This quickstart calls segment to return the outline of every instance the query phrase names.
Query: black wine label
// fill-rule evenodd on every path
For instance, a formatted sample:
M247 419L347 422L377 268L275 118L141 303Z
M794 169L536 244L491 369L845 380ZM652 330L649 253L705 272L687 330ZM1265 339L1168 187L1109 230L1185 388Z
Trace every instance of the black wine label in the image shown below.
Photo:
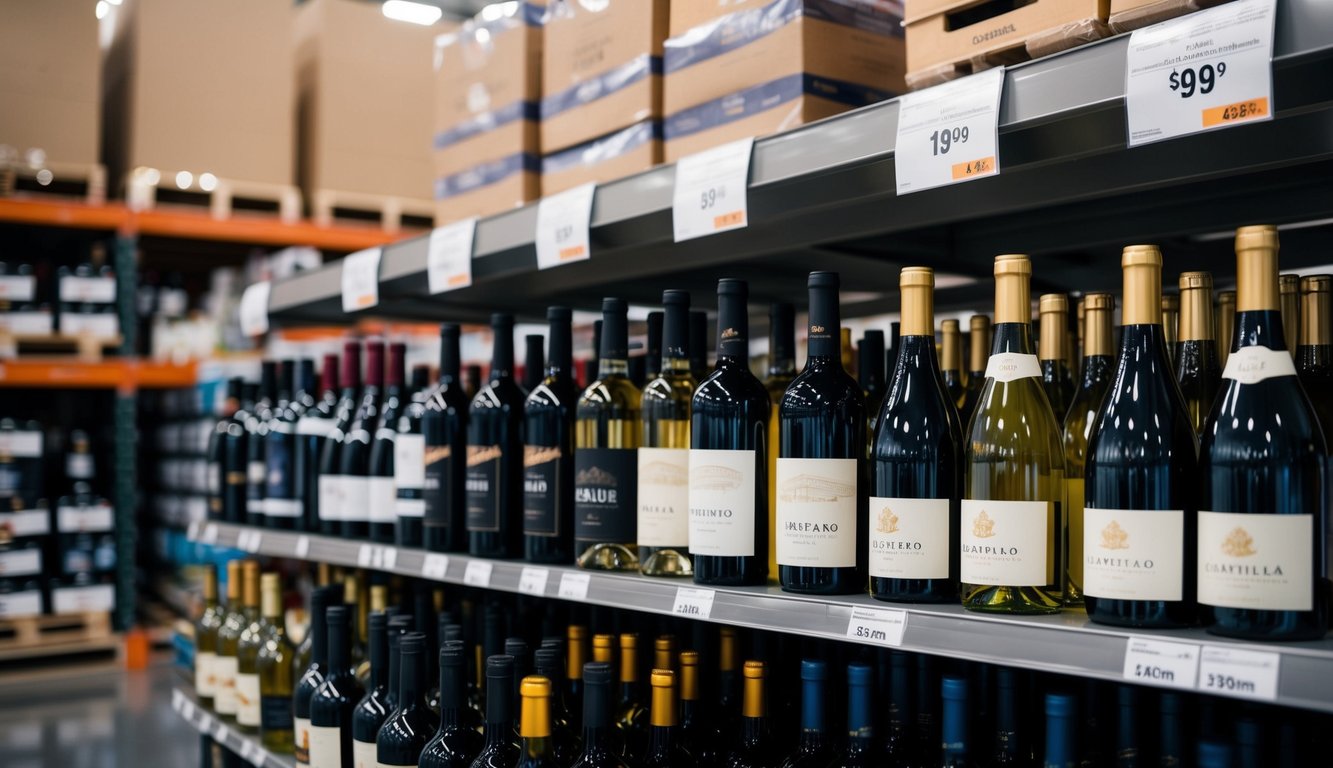
M261 696L261 730L266 731L290 730L293 726L292 696Z
M499 464L503 451L500 445L480 446L469 445L467 449L467 467L465 483L466 493L466 526L469 531L494 532L499 530L500 522L498 483L499 477Z
M448 527L451 519L451 500L452 494L449 487L449 478L453 476L453 464L454 458L451 445L426 445L423 452L424 463L423 491L425 502L424 524L428 526Z
M559 514L559 498L566 490L560 487L561 464L565 460L559 447L532 446L525 446L524 461L524 535L552 537L560 535Z
M575 451L575 539L602 542L637 542L637 451L633 449L613 449L595 448Z

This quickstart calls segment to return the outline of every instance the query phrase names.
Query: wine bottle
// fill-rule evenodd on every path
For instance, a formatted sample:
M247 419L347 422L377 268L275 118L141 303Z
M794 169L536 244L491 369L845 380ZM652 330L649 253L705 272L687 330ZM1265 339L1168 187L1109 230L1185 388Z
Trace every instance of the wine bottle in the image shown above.
M588 659L587 629L584 625L570 624L567 629L567 647L566 668L567 672L566 693L566 700L573 703L571 710L571 727L576 734L582 734L582 712L580 708L583 698L583 668Z
M1181 301L1180 337L1175 366L1177 378L1190 418L1191 425L1196 434L1200 433L1220 386L1221 372L1217 345L1214 340L1212 277L1208 272L1187 272L1180 275L1179 282Z
M867 412L872 420L870 428L873 431L873 419L878 416L879 408L886 390L886 372L884 367L885 355L885 339L883 330L866 330L858 349L858 381L865 397Z
M742 722L739 741L728 756L725 765L729 768L764 768L777 762L769 728L765 690L766 665L760 661L746 661L743 668L744 684Z
M1082 547L1085 608L1093 622L1136 627L1184 627L1195 622L1194 595L1197 467L1197 444L1185 405L1170 365L1161 323L1161 254L1156 246L1128 246L1121 257L1124 276L1121 340L1114 377L1087 439Z
M549 360L545 375L531 391L524 405L524 485L523 510L524 558L529 562L566 564L574 559L573 525L574 517L574 422L578 392L573 376L571 310L564 307L551 307L547 310L549 346Z
M679 656L680 672L680 716L678 732L678 740L683 750L701 761L708 736L706 727L703 721L704 715L700 702L699 666L699 654L694 651L682 651Z
M853 345L850 328L842 327L839 333L839 340L840 360L843 370L848 376L856 377L857 371L855 360L855 349Z
M261 363L261 379L258 398L248 413L244 423L245 430L246 460L246 507L245 524L257 527L265 525L266 449L268 424L272 417L277 394L278 361L266 360Z
M1030 763L1031 750L1019 731L1024 713L1020 711L1018 687L1018 671L1013 668L1001 666L996 668L995 683L995 728L993 750L989 763L993 766L1011 766L1015 768L1024 767Z
M204 610L195 624L194 678L196 695L205 707L213 708L213 700L216 693L216 673L214 668L217 656L218 632L226 616L225 608L219 604L217 589L217 574L215 566L210 563L202 566L202 590L204 602Z
M388 616L382 611L373 611L369 618L369 641L370 675L365 694L355 706L352 718L352 731L354 768L375 768L377 757L376 743L380 729L392 711L386 703L389 693L390 669L388 627Z
M523 677L520 686L520 728L521 742L518 760L513 765L517 768L559 768L560 764L556 759L552 735L550 706L552 683L547 678L536 676Z
M398 421L393 457L395 495L393 540L398 546L418 548L423 547L423 523L425 512L424 488L425 482L423 423L428 395L428 366L418 365L413 370L409 402Z
M1302 316L1297 358L1298 376L1319 421L1327 444L1333 445L1333 322L1330 317L1331 293L1333 289L1333 275L1313 275L1301 279Z
M901 324L898 320L889 323L889 332L886 337L887 347L885 354L886 362L886 371L895 370L898 353L900 348Z
M222 464L223 494L223 519L227 522L244 525L248 519L248 435L245 425L250 418L257 398L258 386L251 382L244 382L241 386L241 394L238 407L227 426L224 440Z
M583 750L574 764L575 768L627 768L628 764L617 751L613 732L611 698L611 665L603 662L590 662L584 666L583 673L584 688L583 699Z
M1063 694L1046 694L1045 699L1046 733L1043 768L1076 768L1079 764L1076 748L1076 705L1074 697ZM1160 302L1157 307L1160 314Z
M294 750L295 762L298 768L308 768L310 764L310 705L314 694L329 672L327 641L327 608L340 600L341 586L320 586L311 591L310 604L310 623L308 634L311 640L309 665L299 671L300 675L294 690L292 701L292 709L294 729Z
M1135 686L1122 684L1117 687L1117 699L1118 711L1115 761L1117 768L1135 768L1139 765L1141 752L1138 727L1137 728L1139 689ZM1182 313L1183 311L1183 294L1182 296Z
M311 768L348 768L354 765L352 746L352 721L354 708L364 692L351 670L350 643L354 627L348 607L344 605L331 605L326 610L327 636L329 671L310 699L309 754Z
M646 321L645 376L646 381L650 381L660 375L662 368L662 352L664 311L650 311Z
M980 401L981 392L985 383L985 372L992 342L991 322L988 315L972 315L969 324L969 360L967 385L960 408L960 421L966 434L970 434L971 419Z
M1179 333L1180 317L1182 306L1182 297L1178 294L1164 292L1160 299L1163 334L1169 365L1173 365L1178 355L1180 338Z
M242 567L243 589L243 600L248 621L239 635L236 654L237 668L235 688L236 694L236 721L239 730L248 733L258 733L261 719L260 712L260 690L257 659L259 650L266 632L260 610L259 566L257 561L246 561Z
M1079 302L1084 311L1085 328L1080 382L1065 420L1063 433L1066 468L1066 492L1064 500L1067 524L1065 539L1067 572L1064 604L1071 607L1083 605L1084 553L1084 476L1088 439L1113 377L1115 360L1111 346L1111 329L1114 311L1114 296L1106 293L1090 293Z
M524 336L525 350L522 386L525 392L530 392L538 386L546 375L545 348L546 339L540 334L528 334Z
M519 760L520 750L514 740L515 732L513 708L514 676L514 658L498 653L489 657L486 663L486 712L484 733L485 741L479 754L472 764L473 768L508 768Z
M1233 344L1233 339L1236 329L1236 316L1237 292L1232 290L1218 292L1217 296L1216 319L1216 337L1222 365L1226 366Z
M469 768L482 748L482 735L475 729L467 726L467 707L465 689L466 665L466 653L461 644L456 646L447 645L439 651L440 681L440 720L439 727L433 738L423 749L418 764L422 768Z
M1006 255L995 258L996 323L991 357L987 364L986 381L965 444L965 479L961 513L961 589L963 606L971 610L1004 613L1055 613L1061 608L1063 521L1060 506L1064 491L1064 458L1059 424L1043 391L1040 365L1032 353L1029 293L1031 263L1025 255Z
M795 362L795 311L793 305L781 301L770 305L769 320L769 366L764 383L771 404L766 443L767 452L768 520L768 580L777 581L779 574L777 559L777 510L776 469L780 443L780 430L779 407L786 390L797 374Z
M602 345L602 336L603 320L594 320L593 326L592 351L591 357L587 362L585 368L585 381L590 384L599 378L600 370L600 356ZM628 341L626 353L628 356Z
M873 671L870 666L859 663L850 663L847 668L847 734L841 748L830 764L830 768L871 768L883 764L883 755L877 753L875 733L871 708L870 688L872 684ZM899 361L909 351L905 348L900 350Z
M694 573L688 550L689 516L689 456L691 419L690 408L697 381L691 371L689 293L684 291L668 290L663 293L665 316L661 373L644 388L641 403L642 421L642 441L638 452L637 537L640 570L646 576L689 577Z
M1158 766L1179 766L1187 764L1185 757L1185 738L1183 733L1182 710L1183 703L1179 695L1174 693L1163 693L1159 699L1160 719L1158 734Z
M1063 294L1044 294L1039 301L1040 330L1039 343L1039 356L1043 387L1058 423L1063 422L1074 392L1073 378L1068 365L1069 353L1068 322L1068 298Z
M946 676L942 679L941 687L943 704L942 735L943 767L948 768L963 768L974 765L968 743L969 733L969 687L966 677Z
M227 381L223 404L217 414L219 418L209 436L206 463L208 502L207 514L210 520L229 520L231 512L225 511L224 502L228 500L226 492L227 484L227 447L229 427L236 411L240 408L242 381L239 377L233 377Z
M1284 339L1296 340L1300 338L1301 315L1299 286L1301 277L1297 274L1280 274L1278 279L1279 283L1280 308ZM1296 345L1289 343L1289 352L1295 357Z
M631 633L626 633L619 636L620 658L620 691L619 702L615 710L614 723L619 735L619 739L630 755L642 755L646 744L649 712L644 699L639 681L638 662L638 635Z
M641 394L627 378L628 337L625 301L609 297L603 300L603 321L598 378L588 386L578 401L576 422L575 481L575 549L578 567L598 570L633 571L639 568L636 525L637 449L641 442Z
M708 323L706 311L694 311L689 313L689 325L685 345L689 351L689 368L694 381L702 380L708 373L707 329ZM663 361L665 365L666 358L664 356Z
M473 398L469 407L466 486L467 522L470 555L511 559L520 556L522 549L523 458L522 427L524 393L514 379L513 316L497 312L491 318L493 341L492 361L488 380Z
M832 759L831 746L825 731L825 709L824 702L827 667L825 661L806 659L801 662L800 676L802 693L801 698L800 735L797 748L782 764L783 768L826 768Z
M1205 423L1200 454L1200 474L1203 480L1198 512L1198 595L1202 618L1211 633L1250 639L1289 640L1321 638L1328 624L1328 590L1325 530L1328 509L1327 448L1317 418L1295 374L1282 331L1277 287L1278 237L1274 226L1241 227L1236 236L1238 287L1235 339L1223 373L1224 387Z
M563 644L559 638L553 638L556 642L547 648L547 640L534 654L534 666L535 674L549 680L550 747L557 764L564 766L571 765L581 750L581 745L572 726L573 720L564 695L566 676L561 650Z
M807 365L784 393L780 408L780 457L777 464L778 559L781 585L785 591L812 594L844 594L864 591L866 583L867 526L857 524L865 515L865 407L863 393L840 364L839 338L838 275L833 272L811 272L808 281L810 299Z
M966 394L962 372L962 354L959 322L955 319L946 319L941 322L941 346L940 365L945 389L956 408L962 408Z
M265 521L268 527L281 530L295 530L303 527L305 484L295 465L295 454L300 437L297 432L297 426L307 410L315 405L315 388L313 360L301 359L294 365L285 366L279 400L268 426L265 451L266 472L264 484L265 504Z
M460 365L459 326L450 322L440 325L439 381L429 395L422 421L422 431L424 443L424 487L425 511L423 535L426 549L438 552L462 551L467 548L466 515L466 463L468 402L459 373Z
M407 402L408 393L404 391L406 345L400 342L390 343L388 350L388 362L385 372L385 388L381 410L370 448L368 470L369 474L368 489L369 539L383 543L394 543L397 505L397 491L395 483L395 463L399 421Z
M320 532L319 498L319 475L320 459L324 443L335 426L339 399L338 358L336 354L326 354L323 358L319 382L320 393L300 415L293 427L295 441L291 449L292 497L299 500L302 509L298 527L305 531Z
M260 690L260 727L264 749L283 754L293 753L293 671L294 649L286 633L280 578L277 573L268 573L261 576L261 614L264 620L265 630L264 640L259 649L257 661Z
M349 341L344 344L340 382L342 389L336 408L336 414L333 425L324 438L319 454L317 487L318 491L318 512L321 534L339 536L348 499L347 479L342 472L344 441L356 415L361 391L361 348L359 342Z
M243 560L234 559L227 562L227 613L217 633L217 653L214 663L216 682L214 704L216 713L224 719L234 721L237 713L237 695L238 649L241 632L250 624L251 617L247 615L242 599L243 576L242 572Z
M371 338L366 343L366 364L365 381L355 415L344 436L339 469L344 495L341 511L340 533L343 538L358 540L369 538L371 515L370 507L371 497L370 457L373 439L382 416L384 388L384 341L378 338Z
M650 677L652 696L650 727L647 746L641 761L642 768L684 768L696 765L692 756L682 748L677 739L677 722L675 680L675 673L668 669L654 668Z
M513 699L517 704L521 699L521 685L522 679L532 673L528 644L520 637L507 637L504 642L504 654L510 656L514 659L514 675L513 680L514 688L512 692ZM519 722L515 721L515 734L518 735Z
M658 636L654 641L652 669L675 670L676 666L675 658L676 654L676 639L674 635L667 634Z
M962 488L962 434L954 400L944 387L934 342L933 297L934 275L930 268L908 267L901 271L900 282L902 315L899 354L877 422L871 453L872 494L868 505L870 592L876 599L905 602L951 602L957 600L959 583L958 512Z
M891 765L913 765L917 757L910 726L912 719L912 669L910 663L911 658L907 653L899 651L889 651L889 693L887 699L887 728L884 744L885 759Z
M424 673L427 666L423 659L426 643L426 636L419 632L410 632L400 637L399 666L399 698L396 708L379 728L376 744L377 766L417 766L424 748L431 739L430 723L432 716L425 699Z

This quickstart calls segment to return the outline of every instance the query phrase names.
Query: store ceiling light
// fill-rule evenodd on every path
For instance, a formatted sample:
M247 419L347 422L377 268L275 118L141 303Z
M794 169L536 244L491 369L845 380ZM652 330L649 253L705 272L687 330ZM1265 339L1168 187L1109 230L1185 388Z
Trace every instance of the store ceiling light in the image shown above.
M385 17L396 20L427 26L435 24L443 15L442 9L436 6L405 0L385 0L382 6L382 12Z

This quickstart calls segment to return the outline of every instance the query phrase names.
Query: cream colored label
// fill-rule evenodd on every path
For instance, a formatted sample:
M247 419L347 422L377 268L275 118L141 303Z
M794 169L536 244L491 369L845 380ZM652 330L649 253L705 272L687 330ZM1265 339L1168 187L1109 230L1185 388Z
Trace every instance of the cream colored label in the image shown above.
M216 685L216 674L214 668L216 657L215 652L198 652L195 658L195 684L197 695L205 697L215 697Z
M993 354L989 357L985 373L986 377L999 382L1009 382L1024 378L1040 378L1041 374L1040 365L1036 355L1012 353L1005 352Z
M343 507L346 495L342 475L321 475L318 479L318 510L319 518L323 521L339 521L343 519Z
M260 682L257 674L237 674L236 697L237 702L236 719L241 726L259 727L261 718L260 709Z
M1090 596L1110 599L1178 601L1183 599L1184 512L1179 510L1128 510L1087 508L1083 514L1083 592Z
M396 520L396 495L397 491L393 477L371 477L368 482L368 508L370 521L377 523L386 523L393 524Z
M358 476L342 476L341 480L344 496L341 511L341 519L350 522L369 522L371 518L370 502L371 478Z
M1067 531L1066 541L1067 549L1065 561L1072 587L1082 590L1085 576L1083 564L1085 519L1084 505L1085 501L1085 481L1081 477L1073 479L1065 479L1066 497L1064 503Z
M377 768L377 744L374 742L366 742L355 739L352 743L353 760L354 768Z
M868 514L869 540L869 569L871 577L910 579L942 579L949 577L949 543L950 503L948 499L917 499L870 497Z
M237 659L233 656L218 655L215 659L214 667L216 675L215 708L219 714L228 715L235 715L237 711L236 685L237 679Z
M689 451L689 540L691 553L697 555L730 556L755 556L755 450L728 450L694 449Z
M777 560L780 565L811 567L852 567L856 565L857 485L857 463L855 459L777 458Z
M1254 384L1267 379L1288 376L1296 376L1296 371L1293 360L1289 352L1282 350L1274 350L1261 346L1244 346L1229 354L1223 373L1223 378L1233 380L1241 384Z
M342 764L341 737L340 728L336 726L319 726L309 725L309 762L310 768L346 768Z
M1312 515L1287 515L1199 511L1198 519L1198 602L1213 606L1244 609L1306 611L1312 610L1313 590L1312 538L1314 527Z
M685 449L645 448L638 449L637 540L639 546L662 547L681 547L689 544L689 451Z
M301 768L308 768L309 764L308 760L309 750L310 722L309 718L293 717L294 731L294 744L295 764ZM306 759L302 759L303 755Z
M961 581L970 584L1001 586L1043 586L1053 583L1050 537L1054 505L1045 501L965 500L961 503Z

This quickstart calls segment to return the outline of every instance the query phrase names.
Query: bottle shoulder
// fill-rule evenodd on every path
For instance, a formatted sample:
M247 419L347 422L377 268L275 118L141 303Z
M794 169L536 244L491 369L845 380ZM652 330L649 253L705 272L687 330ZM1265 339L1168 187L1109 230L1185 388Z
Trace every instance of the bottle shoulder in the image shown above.
M717 369L700 383L693 393L693 407L697 409L711 405L727 406L737 404L747 404L767 408L771 406L770 390L749 371L730 367L723 367Z
M1327 445L1310 402L1295 376L1281 376L1246 385L1225 379L1201 432L1201 455L1213 463L1272 461L1290 461L1327 456Z
M783 395L779 409L785 414L790 412L836 410L865 410L865 396L858 383L838 365L809 366L792 380Z

